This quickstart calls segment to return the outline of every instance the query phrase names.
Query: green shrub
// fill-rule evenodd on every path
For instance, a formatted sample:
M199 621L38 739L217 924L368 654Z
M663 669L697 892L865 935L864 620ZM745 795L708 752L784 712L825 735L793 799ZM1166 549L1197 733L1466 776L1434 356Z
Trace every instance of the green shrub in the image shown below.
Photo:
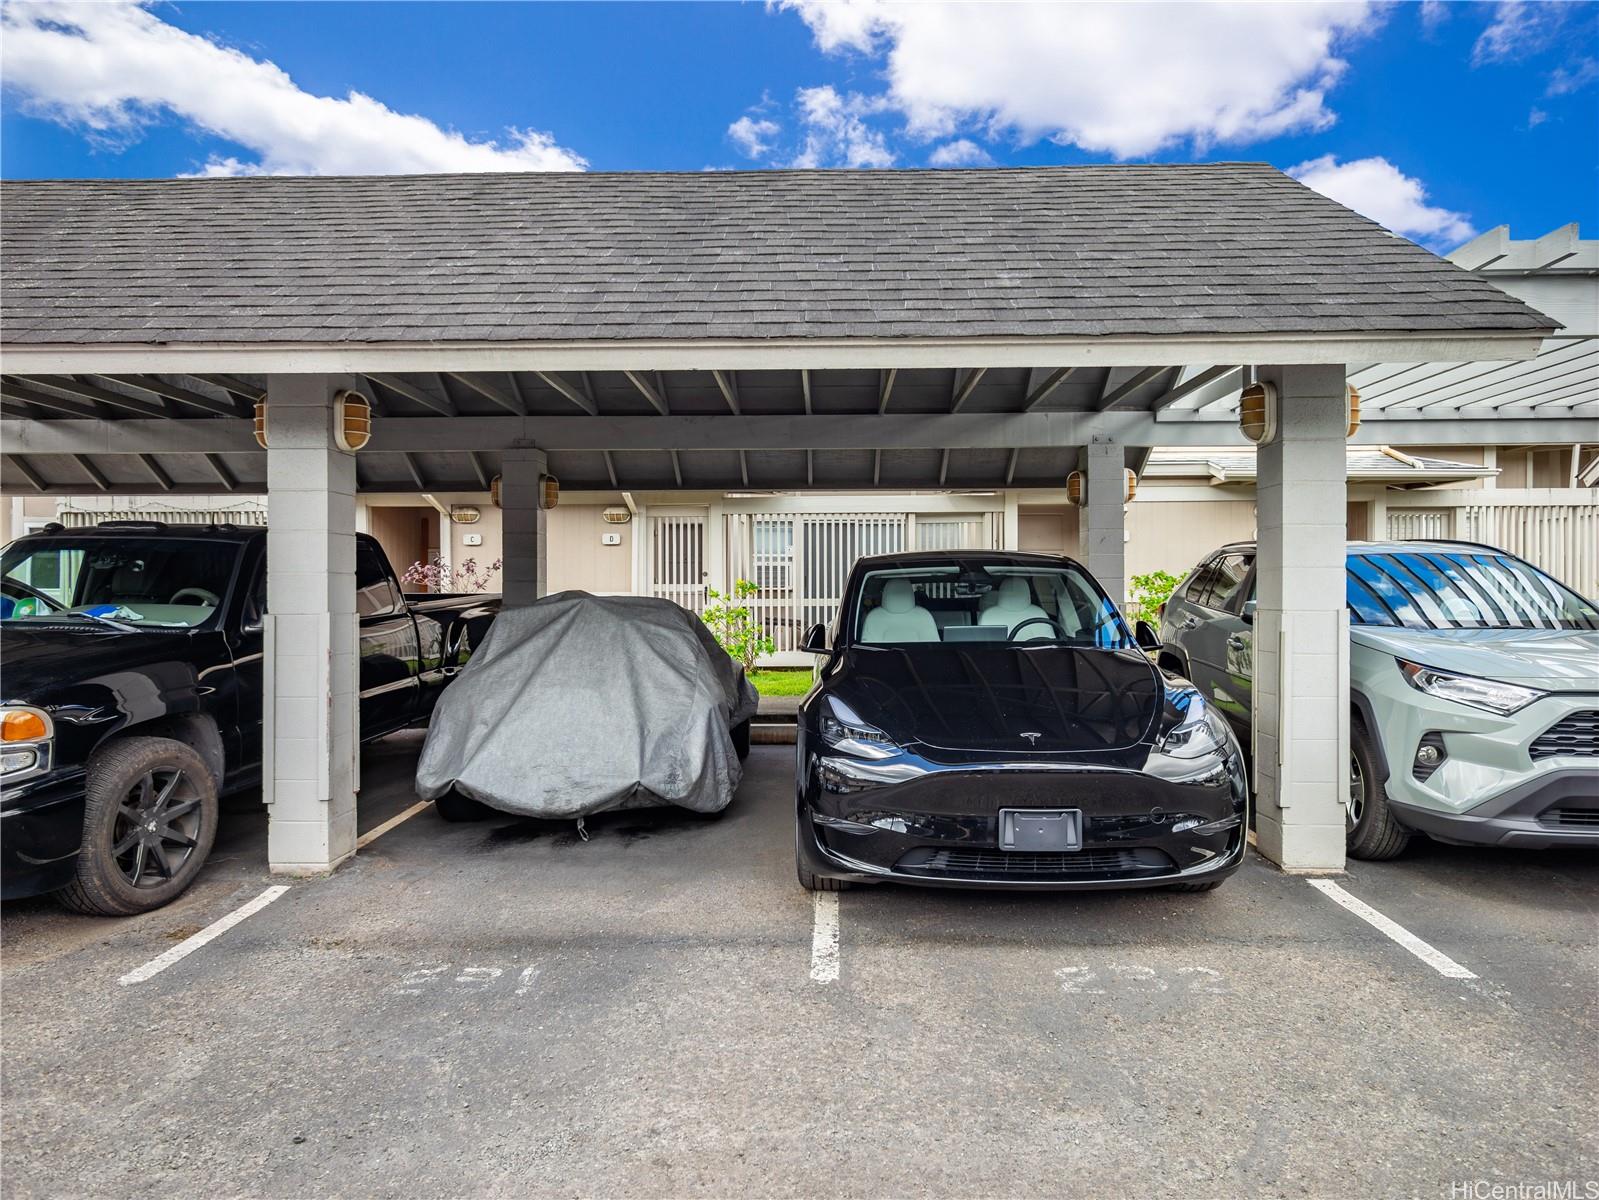
M740 578L735 583L731 594L708 588L709 603L701 616L720 646L748 672L752 671L758 658L775 652L775 642L764 631L745 602L760 591L758 585Z
M1158 611L1185 576L1173 574L1162 569L1153 572L1131 576L1127 614L1130 621L1145 620L1153 625L1158 624Z

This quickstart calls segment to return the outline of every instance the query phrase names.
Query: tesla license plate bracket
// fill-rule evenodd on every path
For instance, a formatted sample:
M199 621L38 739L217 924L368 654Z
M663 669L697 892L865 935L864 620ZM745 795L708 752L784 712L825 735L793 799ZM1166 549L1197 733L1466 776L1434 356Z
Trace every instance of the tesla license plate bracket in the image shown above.
M1031 852L1076 851L1082 848L1082 813L1076 809L1000 809L1000 848L1005 851Z

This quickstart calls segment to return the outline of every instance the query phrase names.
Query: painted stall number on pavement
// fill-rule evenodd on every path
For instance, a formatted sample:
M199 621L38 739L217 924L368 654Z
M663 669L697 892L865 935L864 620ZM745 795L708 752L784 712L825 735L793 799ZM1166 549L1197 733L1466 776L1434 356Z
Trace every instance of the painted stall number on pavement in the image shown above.
M458 969L450 964L418 966L407 972L398 983L398 993L404 995L419 995L429 991L458 994L498 991L521 997L530 991L538 975L538 967L531 965L522 968L494 966L465 966Z
M1214 969L1200 966L1187 966L1160 969L1134 964L1110 964L1096 967L1068 966L1057 969L1054 973L1065 993L1074 995L1145 994L1172 992L1202 995L1224 995L1230 992L1221 974Z

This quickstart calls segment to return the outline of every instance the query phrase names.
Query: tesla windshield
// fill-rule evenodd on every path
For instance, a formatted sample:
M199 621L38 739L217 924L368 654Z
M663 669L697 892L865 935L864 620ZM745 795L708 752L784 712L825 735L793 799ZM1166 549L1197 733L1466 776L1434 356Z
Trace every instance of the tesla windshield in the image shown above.
M1348 600L1353 621L1360 624L1428 629L1478 628L1559 629L1599 629L1599 609L1542 572L1517 559L1487 552L1415 551L1362 553L1348 557Z
M946 565L880 569L866 573L857 592L858 601L851 622L851 640L861 645L902 645L912 643L971 644L1009 644L1039 642L1113 648L1132 646L1133 641L1115 606L1080 568L951 563Z

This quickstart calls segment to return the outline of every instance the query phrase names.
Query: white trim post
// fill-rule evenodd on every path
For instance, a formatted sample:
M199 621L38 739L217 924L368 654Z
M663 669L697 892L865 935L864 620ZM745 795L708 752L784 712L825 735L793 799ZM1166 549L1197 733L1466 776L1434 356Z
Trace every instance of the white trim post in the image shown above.
M325 375L273 375L268 378L268 613L264 619L263 796L269 808L268 851L273 873L306 874L329 870L355 851L358 736L358 638L355 593L356 470L354 457L335 449L332 434L333 395L349 382L342 377Z
M1082 512L1080 545L1085 565L1120 609L1126 604L1125 557L1126 528L1125 521L1126 490L1124 449L1120 443L1095 437L1083 450L1085 482Z
M530 604L545 594L547 585L547 561L546 514L541 503L540 482L547 469L547 459L544 451L528 448L517 448L504 451L501 461L502 555L502 600L507 607Z
M1345 372L1337 366L1260 367L1258 379L1277 385L1281 404L1276 439L1259 450L1257 494L1257 607L1253 628L1253 718L1258 848L1285 869L1342 870L1345 860L1345 818L1349 778L1349 648L1345 576L1347 482Z

